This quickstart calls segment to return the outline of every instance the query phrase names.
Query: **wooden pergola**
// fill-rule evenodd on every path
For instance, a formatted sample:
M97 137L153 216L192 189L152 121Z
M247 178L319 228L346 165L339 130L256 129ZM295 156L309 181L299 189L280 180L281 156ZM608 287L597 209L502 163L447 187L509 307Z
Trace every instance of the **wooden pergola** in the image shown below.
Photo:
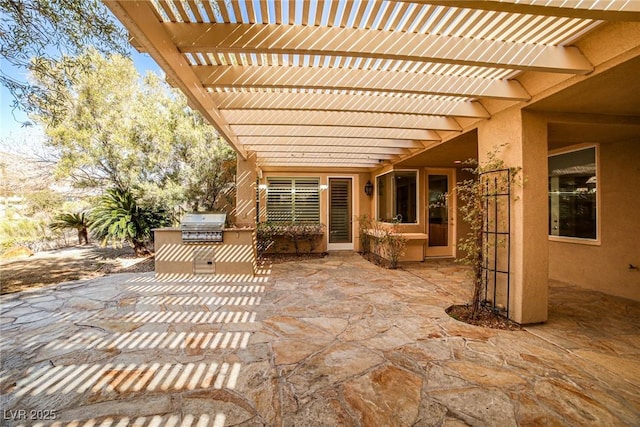
M583 75L592 72L593 66L572 43L606 21L640 21L640 2L625 1L505 0L470 1L446 0L381 1L377 0L300 1L240 0L175 0L125 1L107 0L106 4L128 29L134 45L149 53L167 74L167 79L186 94L192 106L198 109L243 158L255 151L258 167L330 168L337 167L369 169L396 162L448 140L510 105L529 102L531 96L517 79L524 72Z

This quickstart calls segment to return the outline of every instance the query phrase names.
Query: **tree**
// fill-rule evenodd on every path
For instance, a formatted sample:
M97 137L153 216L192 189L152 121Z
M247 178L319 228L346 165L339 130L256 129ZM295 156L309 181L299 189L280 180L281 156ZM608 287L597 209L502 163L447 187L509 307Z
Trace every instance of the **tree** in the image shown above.
M204 210L209 211L216 210L222 200L221 195L231 195L230 188L234 183L236 171L236 156L234 151L223 141L219 138L212 139L210 143L204 143L200 138L201 143L195 143L183 148L183 167L181 173L181 178L185 188L185 198L192 211ZM210 161L202 161L208 159Z
M52 214L61 207L64 202L64 196L59 192L54 191L49 188L45 188L40 190L36 190L25 194L25 198L26 206L23 212L28 216L35 216L45 214Z
M64 76L61 80L66 82L64 108L49 105L47 98L36 98L39 113L37 118L47 126L48 144L58 152L60 159L57 169L58 175L71 177L77 186L101 189L114 188L132 193L142 207L157 206L176 207L186 204L196 208L212 208L222 192L233 180L235 172L235 155L202 116L188 108L186 98L176 91L169 89L155 74L149 73L141 80L130 59L119 55L103 56L93 49L71 63L81 62L84 66L78 69L71 68L64 57L61 61L49 61L50 72ZM35 72L36 81L46 90L52 84L47 75Z
M138 82L139 76L131 61L119 55L112 55L108 60L93 50L78 58L63 57L60 61L47 61L49 73L41 74L38 69L33 75L46 96L32 98L32 102L37 106L37 119L45 125L48 138L47 145L60 153L56 171L59 176L70 176L77 187L100 188L114 187L124 190L136 185L154 174L152 161L162 165L169 152L169 135L162 135L161 125L166 126L167 118L163 117L161 105L156 106L158 114L150 115ZM63 91L55 85L62 80L67 83L60 101L61 105L50 104L48 94ZM158 132L150 132L148 126L155 126ZM50 79L51 73L62 77ZM79 63L83 64L79 69L74 66ZM150 99L149 104L154 103L155 99Z
M67 63L73 62L72 56L78 55L89 45L101 52L118 52L124 55L129 48L125 31L117 23L100 0L0 0L0 58L8 63L9 67L4 66L0 72L0 83L8 88L14 99L13 106L29 113L35 112L36 108L32 101L34 97L48 100L53 107L59 105L64 94L64 81L59 80L61 74L51 74L48 65L49 60L68 55ZM26 75L25 71L48 76L53 86L62 90L45 90L17 76Z
M77 213L63 213L56 216L54 221L49 224L49 228L53 230L76 229L78 234L78 244L81 244L84 239L85 244L89 244L89 239L88 230L90 225L89 216L86 212L79 212Z
M99 199L97 205L92 212L90 230L105 243L119 244L123 241L128 242L133 248L137 256L144 256L150 253L146 243L151 240L151 229L167 225L167 214L159 208L149 208L142 207L137 204L134 196L129 191L116 188L107 189Z

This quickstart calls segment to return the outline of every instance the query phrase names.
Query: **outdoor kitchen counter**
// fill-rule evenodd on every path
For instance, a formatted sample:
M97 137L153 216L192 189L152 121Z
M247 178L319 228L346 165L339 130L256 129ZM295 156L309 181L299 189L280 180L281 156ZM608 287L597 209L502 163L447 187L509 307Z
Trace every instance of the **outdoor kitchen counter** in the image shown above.
M154 230L155 266L155 274L171 274L175 275L192 274L248 275L254 275L256 263L256 254L254 242L254 228L224 228L223 242L183 243L181 228L159 228Z

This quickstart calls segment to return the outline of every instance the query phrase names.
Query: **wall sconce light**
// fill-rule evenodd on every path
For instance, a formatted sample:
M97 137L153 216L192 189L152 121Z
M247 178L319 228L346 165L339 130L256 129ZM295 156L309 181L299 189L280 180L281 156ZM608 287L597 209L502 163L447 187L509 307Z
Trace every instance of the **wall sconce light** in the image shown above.
M261 190L266 190L268 189L268 185L266 184L259 184L258 188Z
M370 180L368 180L364 187L365 194L370 197L373 195L374 187Z
M326 184L321 184L319 187L320 191L324 191L328 189L330 187Z

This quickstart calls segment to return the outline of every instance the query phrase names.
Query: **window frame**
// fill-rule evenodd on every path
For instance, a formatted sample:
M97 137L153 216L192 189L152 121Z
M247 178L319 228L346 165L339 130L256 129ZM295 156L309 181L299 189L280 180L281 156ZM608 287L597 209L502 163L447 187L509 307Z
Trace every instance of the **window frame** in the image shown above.
M382 221L378 220L379 216L379 207L378 178L388 174L394 174L397 172L415 172L416 202L415 222L401 222L396 224L400 226L411 226L420 225L420 169L393 169L386 172L375 175L375 201L374 199L375 206L375 218L377 222L389 224L393 222ZM394 214L397 215L395 209L397 201L396 199L397 195L395 183L395 179L393 179L392 193Z
M552 242L571 243L592 246L601 246L601 219L602 215L601 202L601 196L602 190L601 183L602 177L600 167L600 148L598 143L584 143L580 144L576 144L548 151L547 163L550 157L584 150L593 148L595 150L596 178L596 239L565 236L557 236L548 234L548 240ZM547 171L547 187L549 187L550 171ZM549 209L547 217L548 222L551 218L551 212ZM547 199L550 194L548 190Z
M266 178L265 209L265 218L267 222L278 223L307 224L319 224L322 222L321 207L321 194L322 186L320 177L308 177L304 176L292 177L287 176L285 177L274 176ZM308 221L295 219L296 193L296 181L311 181L317 181L317 221ZM279 221L270 219L269 216L269 192L272 187L270 182L279 180L284 181L290 181L291 198L290 203L292 219Z

